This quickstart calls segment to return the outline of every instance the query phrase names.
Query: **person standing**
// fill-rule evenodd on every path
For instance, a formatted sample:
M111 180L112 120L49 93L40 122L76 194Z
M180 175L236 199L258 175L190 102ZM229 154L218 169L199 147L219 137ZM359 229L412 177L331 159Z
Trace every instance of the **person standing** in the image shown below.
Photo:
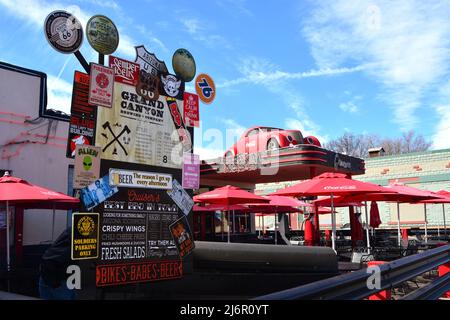
M76 298L75 291L68 288L67 285L67 280L68 276L67 271L68 266L72 264L70 248L71 243L70 230L68 227L45 252L41 259L40 269L39 288L40 298L47 300L73 300Z

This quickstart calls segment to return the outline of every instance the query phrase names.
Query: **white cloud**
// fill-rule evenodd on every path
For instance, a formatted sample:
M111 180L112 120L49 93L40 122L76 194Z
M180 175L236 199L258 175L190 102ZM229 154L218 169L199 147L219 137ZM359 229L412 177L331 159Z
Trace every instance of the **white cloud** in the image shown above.
M152 43L157 45L158 46L166 52L170 52L169 51L165 44L158 38L154 35L152 31L147 28L143 25L138 25L140 26L137 26L138 31L144 36L146 40L148 40Z
M47 80L47 97L48 99L47 104L47 108L52 109L59 110L64 112L70 114L71 107L72 91L72 84L69 83L59 78L52 75L48 75Z
M449 50L450 24L448 17L450 10L450 2L436 2L432 4L418 0L412 1L367 0L357 2L342 0L323 2L316 6L308 20L303 25L303 34L311 46L311 53L319 68L338 68L348 65L363 64L367 66L364 71L370 77L383 85L384 90L381 96L382 100L388 103L394 111L394 119L404 129L412 128L417 122L414 112L420 105L424 93L438 83L447 73L450 60Z
M182 18L184 19L180 19L180 21L187 30L186 30L189 34L194 35L198 34L203 28L202 29L201 24L199 20L194 18Z
M433 137L433 149L439 149L450 148L450 105L442 105L435 108L435 109L438 114L440 119L439 123L436 127L436 131Z
M242 73L246 76L231 80L226 80L216 86L219 88L225 88L247 83L260 84L267 84L282 80L295 80L316 77L331 76L336 75L356 72L364 70L367 66L362 65L349 68L326 68L301 72L286 72L278 70L266 71L275 67L269 63L250 61L243 61Z
M359 110L359 106L358 108L357 102L361 100L363 98L360 96L353 96L350 101L344 102L339 104L339 107L342 111L350 113L357 113ZM345 95L349 95L350 93L351 92L346 92Z
M117 49L117 52L121 53L125 57L130 59L135 57L136 55L135 46L139 45L130 37L125 34L120 34L119 39L119 45Z
M237 11L238 12L251 17L255 15L246 7L246 0L218 0L217 3L219 6L227 10L232 12L234 16L235 15Z
M83 10L79 6L73 5L68 6L59 2L49 2L33 0L0 0L0 5L1 5L14 16L34 25L41 30L43 26L45 19L52 11L59 10L64 10L74 15L80 22L85 27L92 14ZM121 32L119 27L119 43L118 52L129 58L135 56L135 51L134 47L136 44L134 39L125 33ZM105 7L117 8L118 5L113 1L101 1L102 5ZM89 0L96 4L100 6L100 1L94 0Z
M232 49L232 45L222 36L207 30L207 23L196 18L180 18L179 20L184 27L186 32L191 35L193 40L200 42L204 45L210 48L215 48L220 47L228 49Z
M292 118L289 118L285 119L285 129L290 130L298 130L302 133L303 137L312 136L314 136L318 138L322 145L328 141L329 140L328 136L324 136L319 133L319 129L315 124L308 121L302 121L298 119Z
M353 70L346 68L340 71L329 69L325 72L323 71L312 71L301 73L288 73L280 72L278 66L266 60L252 57L244 60L239 64L239 69L243 76L239 81L261 85L269 91L279 97L284 103L288 107L293 111L295 118L289 119L285 121L286 126L296 129L301 128L302 131L309 132L313 132L315 136L320 137L324 140L327 139L319 133L321 129L309 116L304 107L304 102L303 98L288 82L288 80L298 78L316 76L320 76L359 71L363 67L358 67ZM275 77L278 81L276 86L273 85ZM297 119L302 119L301 121Z
M350 101L343 103L339 104L339 107L342 111L350 113L355 113L359 110L357 106L351 101Z
M203 160L208 160L218 158L223 156L224 152L224 150L222 149L206 148L195 146L194 147L194 153L200 155L200 159Z

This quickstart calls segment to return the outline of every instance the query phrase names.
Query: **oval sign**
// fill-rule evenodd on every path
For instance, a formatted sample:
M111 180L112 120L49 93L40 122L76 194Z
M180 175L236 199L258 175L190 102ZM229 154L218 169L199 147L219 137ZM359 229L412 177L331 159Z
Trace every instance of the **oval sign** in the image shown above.
M211 103L214 99L216 94L216 90L214 82L211 77L207 74L202 73L198 75L195 81L195 86L196 92L199 97L199 99L203 102L207 104Z
M45 20L44 27L44 32L47 40L52 47L57 51L65 54L69 54L78 51L82 44L83 36L83 32L82 25L74 15L62 10L58 10L50 13Z
M184 49L177 49L173 55L172 60L172 65L175 73L181 80L185 82L189 82L193 80L195 76L196 72L196 66L195 61L192 55L188 50Z
M115 25L108 17L101 15L95 15L89 19L86 28L86 35L89 43L94 50L104 55L109 55L116 51L119 43L119 34L117 29Z

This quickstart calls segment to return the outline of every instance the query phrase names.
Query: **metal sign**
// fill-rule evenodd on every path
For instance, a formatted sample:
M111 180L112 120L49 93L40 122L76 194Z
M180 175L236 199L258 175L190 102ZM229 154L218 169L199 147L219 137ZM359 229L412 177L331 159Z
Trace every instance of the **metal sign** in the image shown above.
M139 79L139 73L140 69L139 65L133 62L113 56L109 56L109 67L113 68L115 76L113 81L134 86L137 86Z
M177 279L182 277L183 273L183 265L181 261L168 260L170 261L153 261L137 263L114 264L110 265L100 265L96 266L96 287L113 286L136 283L151 282L155 281Z
M66 156L71 158L75 157L75 149L77 145L94 145L95 139L96 117L97 111L97 107L89 104L88 100L89 90L89 75L75 70L73 85L71 109L71 114L69 126L69 131Z
M214 99L216 94L216 90L214 82L210 76L206 74L202 74L198 75L195 81L195 85L196 91L201 101L207 104L211 103Z
M196 72L196 64L194 59L192 55L188 50L184 49L179 49L175 51L175 52L172 58L172 65L176 75L182 80L186 82L192 81L195 76Z
M170 103L170 109L164 96L160 96L158 100L154 101L147 100L139 96L136 92L136 87L115 82L114 108L98 108L96 144L102 147L103 159L182 169L182 151L188 152L187 147L181 144L179 134L172 118L174 113L181 115L177 103Z
M190 93L185 92L184 95L184 121L186 125L186 126L195 127L199 127L199 100L198 95Z
M116 51L119 43L119 34L117 29L115 25L108 17L101 15L95 15L89 19L86 28L86 34L89 44L98 52L104 55L109 55Z
M95 180L99 179L100 169L100 160L101 148L93 146L85 145L77 145L75 151L74 179L73 184L73 188L78 189L86 187L95 182Z
M172 188L172 175L160 173L148 172L129 170L115 169L111 168L109 171L110 181L110 185L120 187L144 188L147 189L162 189L167 190Z
M106 107L111 108L113 103L114 75L114 69L97 64L91 62L90 75L89 98L89 104L102 106Z
M201 156L189 153L183 154L183 161L182 184L183 188L188 189L199 189L200 181L200 157Z
M175 222L170 226L170 231L172 235L179 254L181 259L190 254L194 249L195 245L190 229L188 221L186 215Z
M94 259L98 258L99 236L99 213L73 213L72 218L72 228L71 251L71 256L72 260L77 260Z
M83 38L83 32L81 24L76 17L65 11L61 10L51 12L46 18L44 25L44 32L47 40L52 47L57 51L65 54L69 54L78 51L82 44Z
M143 45L135 47L136 51L136 58L135 62L139 64L141 71L158 77L162 73L168 73L168 70L164 61L159 60L154 54L147 51Z

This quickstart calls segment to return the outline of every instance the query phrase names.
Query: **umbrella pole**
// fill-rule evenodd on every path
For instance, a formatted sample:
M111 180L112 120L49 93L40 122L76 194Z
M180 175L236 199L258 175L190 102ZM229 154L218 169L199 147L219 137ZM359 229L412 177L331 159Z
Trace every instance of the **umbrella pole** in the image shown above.
M401 246L401 239L400 222L400 209L399 202L397 202L397 225L398 229L397 227L398 235L398 246Z
M332 249L336 252L335 246L336 230L336 222L334 210L334 204L333 195L331 192L331 198L330 196L331 201L332 219Z
M52 241L54 241L54 237L55 221L55 204L53 204L53 209L52 224Z
M235 228L235 212L233 209L232 220L232 229L234 235L236 231Z
M230 230L231 232L230 227L230 213L231 212L227 211L227 229L228 239L228 243L230 243Z
M442 204L443 212L443 218L444 228L444 232L445 236L447 236L447 232L446 219L445 206L446 205Z
M9 273L10 269L10 245L9 224L9 201L6 201L6 242L7 260L7 270Z
M275 207L275 212L276 210L275 217L275 223L274 227L275 235L275 245L277 245L277 233L278 225L278 221L279 215L278 217L277 207Z
M367 246L368 254L370 254L370 240L369 229L369 225L368 212L367 201L365 201L365 210L366 228Z
M427 226L428 228L427 223L427 216L426 205L424 202L424 216L425 224L424 222L425 226L425 243L429 242L428 241L428 233Z

